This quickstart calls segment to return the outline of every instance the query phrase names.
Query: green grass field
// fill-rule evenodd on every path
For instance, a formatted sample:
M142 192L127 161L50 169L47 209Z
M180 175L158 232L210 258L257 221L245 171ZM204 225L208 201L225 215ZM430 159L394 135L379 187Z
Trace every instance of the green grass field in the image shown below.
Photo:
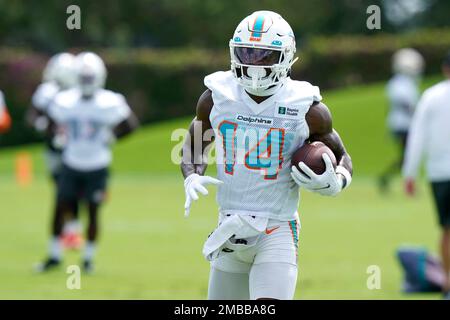
M201 254L203 242L216 223L217 211L213 192L193 205L190 219L183 218L184 190L179 168L170 162L170 151L177 141L169 141L173 129L187 126L189 119L181 119L147 127L115 147L115 160L109 201L102 213L102 229L95 274L81 277L81 290L67 290L65 268L45 275L32 274L32 264L45 257L53 193L52 186L45 176L41 146L31 146L0 151L0 299L73 299L205 299L209 266ZM300 209L302 228L300 236L299 279L296 295L297 299L387 299L438 298L438 295L405 295L401 293L401 272L395 256L395 249L402 244L422 245L434 251L437 244L438 231L428 188L425 183L420 184L420 195L411 201L402 194L401 180L397 179L390 196L381 196L377 191L375 176L395 155L395 148L385 131L384 120L386 104L382 84L325 92L324 96L333 113L336 127L341 134L354 160L355 176L353 186L339 197L330 199L304 192ZM33 159L35 178L30 187L18 187L13 176L15 154L24 151L30 153ZM371 264L381 267L381 290L368 290L366 284L368 276L366 271ZM64 266L79 263L80 253L67 252ZM427 79L426 85L436 82L438 78Z

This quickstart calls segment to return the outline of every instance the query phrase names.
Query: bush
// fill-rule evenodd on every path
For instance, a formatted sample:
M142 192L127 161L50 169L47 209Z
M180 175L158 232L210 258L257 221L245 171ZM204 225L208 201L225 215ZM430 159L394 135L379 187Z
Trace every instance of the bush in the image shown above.
M203 81L204 76L217 70L229 70L228 47L224 44L223 50L219 51L190 48L166 49L95 49L105 60L108 66L109 73L107 87L123 93L143 123L147 123L187 115L193 115L197 99L204 90ZM450 29L422 31L403 35L378 34L374 36L348 36L318 37L299 41L298 55L300 59L293 69L292 78L310 81L324 89L385 80L390 76L390 60L393 52L402 47L413 47L419 50L425 57L427 64L426 73L431 74L439 72L442 58L450 47ZM0 137L0 145L11 145L36 141L40 138L30 129L26 128L23 121L25 110L29 105L32 94L41 79L41 74L48 57L41 54L19 49L0 49L0 89L4 91L7 103L13 118L13 128L7 135ZM73 52L81 51L75 48Z

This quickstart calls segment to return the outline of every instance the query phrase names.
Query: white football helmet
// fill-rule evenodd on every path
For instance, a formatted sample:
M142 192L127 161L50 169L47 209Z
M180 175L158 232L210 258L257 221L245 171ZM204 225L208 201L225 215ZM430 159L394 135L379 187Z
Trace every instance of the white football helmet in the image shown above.
M298 58L293 59L296 51L296 44L294 34L289 24L277 13L270 11L256 11L241 21L235 31L233 37L229 42L231 59L231 69L238 83L244 87L246 91L253 95L262 96L272 95L285 81L289 75L291 67Z
M43 75L43 82L55 82L62 90L67 89L73 87L76 83L76 75L74 63L75 59L75 56L69 53L59 53L50 58L44 70Z
M394 73L399 73L414 77L420 76L424 69L425 63L424 59L420 53L416 50L411 48L404 48L399 50L393 55L392 60L392 68Z
M92 52L82 52L76 56L76 62L75 62L77 73L77 79L78 85L81 91L84 96L91 96L99 89L104 88L106 80L107 75L107 71L104 63L102 59L96 54Z

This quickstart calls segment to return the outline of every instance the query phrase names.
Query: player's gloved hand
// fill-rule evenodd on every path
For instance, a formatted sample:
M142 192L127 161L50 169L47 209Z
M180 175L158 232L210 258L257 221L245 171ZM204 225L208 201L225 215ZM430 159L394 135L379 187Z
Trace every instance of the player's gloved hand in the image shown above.
M67 138L65 134L61 133L58 133L53 137L52 142L53 146L59 149L63 149L65 146L67 142Z
M43 132L48 129L49 122L47 118L48 117L42 116L38 116L40 117L37 117L34 123L34 128L39 132Z
M185 217L188 217L190 212L190 208L193 200L198 200L199 196L198 197L197 191L204 195L208 195L208 191L205 187L206 185L211 184L218 185L224 183L219 180L209 176L203 176L193 173L186 178L184 182L185 192L186 197L185 208Z
M300 172L295 166L292 166L292 170L291 175L293 179L299 186L316 193L327 196L334 196L341 192L344 187L348 187L351 181L351 175L343 166L338 166L335 170L329 156L325 152L322 156L326 166L325 172L323 174L319 175L313 172L305 163L301 162L299 164L300 169L305 173ZM342 177L338 177L338 173L342 175Z

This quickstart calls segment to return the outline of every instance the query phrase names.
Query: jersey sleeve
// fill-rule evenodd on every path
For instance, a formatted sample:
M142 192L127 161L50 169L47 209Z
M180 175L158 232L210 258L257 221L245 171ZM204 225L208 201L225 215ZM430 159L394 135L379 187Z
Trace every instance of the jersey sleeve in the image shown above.
M402 169L403 176L407 178L416 178L424 154L425 142L427 139L427 119L432 108L428 95L425 93L419 102L417 109L414 115L409 134L406 148L404 165Z
M311 93L314 102L319 102L323 99L322 98L320 91L320 88L317 86L311 85Z
M115 94L114 104L112 106L108 111L105 118L107 122L110 126L115 126L125 120L129 117L131 113L131 109L126 101L125 97L123 95L119 94Z
M57 93L57 89L56 87L46 83L39 85L32 97L32 103L35 108L41 111L45 111L49 106L51 102Z
M204 78L204 84L207 88L211 90L213 100L215 104L220 104L227 101L236 101L238 96L237 85L236 87L234 77L230 71L225 72L223 71L219 71L209 75Z
M55 96L53 100L51 100L47 109L47 113L50 118L59 123L67 121L68 116L68 112L67 108L64 107L61 102L65 100L64 99L65 93L60 93Z

